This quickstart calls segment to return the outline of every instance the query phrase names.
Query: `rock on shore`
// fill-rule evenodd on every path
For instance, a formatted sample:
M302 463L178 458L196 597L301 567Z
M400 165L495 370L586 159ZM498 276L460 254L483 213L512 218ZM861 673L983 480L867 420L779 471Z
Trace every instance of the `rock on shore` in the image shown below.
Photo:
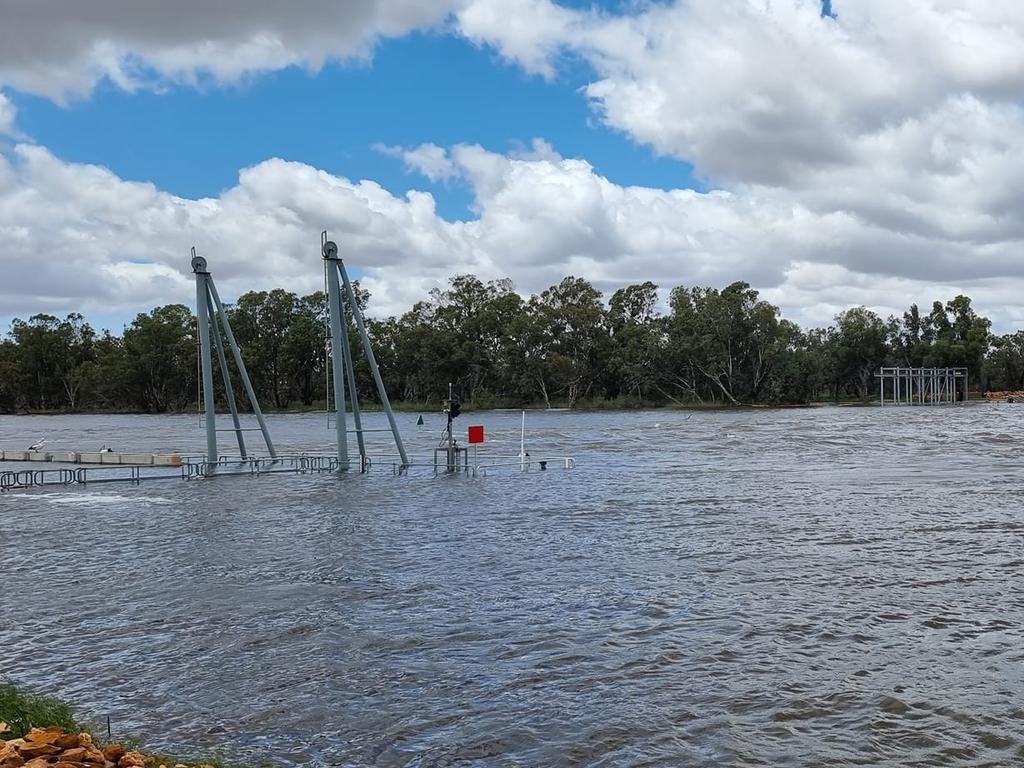
M22 738L7 740L0 739L0 768L209 768L213 766L197 765L189 766L179 763L168 764L165 758L144 754L115 743L110 743L100 747L88 733L72 733L57 727L34 728ZM0 733L6 729L6 725L0 722Z

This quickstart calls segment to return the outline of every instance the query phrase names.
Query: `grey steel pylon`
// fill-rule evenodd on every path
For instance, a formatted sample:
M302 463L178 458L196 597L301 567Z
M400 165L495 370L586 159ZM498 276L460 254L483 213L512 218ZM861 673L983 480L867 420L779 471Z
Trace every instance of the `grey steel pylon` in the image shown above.
M231 350L235 365L258 423L271 458L276 458L277 454L238 345L231 328L229 319L219 296L205 258L197 255L193 246L191 264L196 280L196 313L200 342L203 398L207 444L207 472L213 472L219 457L217 445L216 411L213 381L212 347L215 343L224 381L227 399L232 415L235 434L243 460L247 456L236 401L224 351L225 342Z
M334 383L338 460L341 467L346 470L349 465L345 413L346 409L345 380L349 382L349 390L359 447L361 469L367 468L367 459L350 347L348 339L346 310L351 314L381 403L400 457L402 472L408 468L409 461L380 372L366 327L365 321L343 261L339 254L337 244L327 238L325 230L321 237L321 251L327 270L328 307L330 316L331 342L331 360Z

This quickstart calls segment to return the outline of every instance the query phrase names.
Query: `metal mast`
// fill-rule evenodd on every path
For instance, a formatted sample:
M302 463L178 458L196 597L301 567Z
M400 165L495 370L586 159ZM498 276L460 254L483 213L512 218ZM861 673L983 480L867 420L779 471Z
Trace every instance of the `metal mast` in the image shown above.
M224 350L225 342L230 349L237 369L271 458L276 458L277 454L228 318L220 299L205 258L197 256L193 247L191 264L196 280L196 313L200 342L203 398L207 441L207 454L208 470L212 472L218 460L215 395L213 383L212 348L215 344L224 382L227 402L231 411L234 427L230 431L235 433L242 459L248 458L239 419L236 400Z
M327 267L328 301L330 315L332 372L334 377L336 424L339 463L343 469L348 469L347 431L345 427L345 381L348 381L359 446L362 470L366 468L367 462L360 411L347 329L346 309L352 315L371 374L401 460L402 470L408 469L409 462L372 347L363 315L343 261L339 254L337 244L327 239L325 230L321 238L321 251Z
M197 256L193 247L191 264L196 280L196 312L200 341L203 397L207 445L207 462L216 462L218 459L211 349L210 344L209 289L208 284L211 276L207 270L207 262L205 258Z
M344 356L342 352L343 325L345 321L339 283L339 275L334 263L339 260L337 245L330 241L326 241L326 231L322 236L322 254L327 266L328 306L331 335L331 357L335 402L335 422L338 460L340 469L345 472L350 468L347 441Z

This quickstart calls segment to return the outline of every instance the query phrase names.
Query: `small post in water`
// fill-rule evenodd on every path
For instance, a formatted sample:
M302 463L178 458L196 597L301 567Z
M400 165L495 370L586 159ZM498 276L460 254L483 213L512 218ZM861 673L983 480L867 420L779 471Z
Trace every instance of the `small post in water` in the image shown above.
M526 459L527 455L525 449L525 425L526 411L522 410L521 433L521 448L519 456L521 463L521 471L526 471Z

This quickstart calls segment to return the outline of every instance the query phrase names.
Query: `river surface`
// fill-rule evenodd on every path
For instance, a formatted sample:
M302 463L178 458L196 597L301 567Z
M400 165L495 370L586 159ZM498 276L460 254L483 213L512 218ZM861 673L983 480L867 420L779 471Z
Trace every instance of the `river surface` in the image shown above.
M286 475L10 492L0 495L0 677L71 700L83 718L112 721L113 736L139 736L147 746L189 754L219 750L233 759L316 766L914 766L1019 764L1024 758L1024 461L1024 406L984 404L941 408L833 408L712 412L530 413L527 435L530 453L575 456L575 471L495 472L486 477L436 477L425 469L400 478L381 468L366 475ZM201 452L204 437L196 416L0 417L0 447L21 448L44 436L48 449ZM270 427L282 450L328 452L331 438L322 415L270 416ZM458 427L482 423L489 434L481 458L518 453L519 413L485 412L460 416ZM401 427L415 453L429 452L442 426L442 415L399 414ZM375 450L386 450L385 434L372 433Z

